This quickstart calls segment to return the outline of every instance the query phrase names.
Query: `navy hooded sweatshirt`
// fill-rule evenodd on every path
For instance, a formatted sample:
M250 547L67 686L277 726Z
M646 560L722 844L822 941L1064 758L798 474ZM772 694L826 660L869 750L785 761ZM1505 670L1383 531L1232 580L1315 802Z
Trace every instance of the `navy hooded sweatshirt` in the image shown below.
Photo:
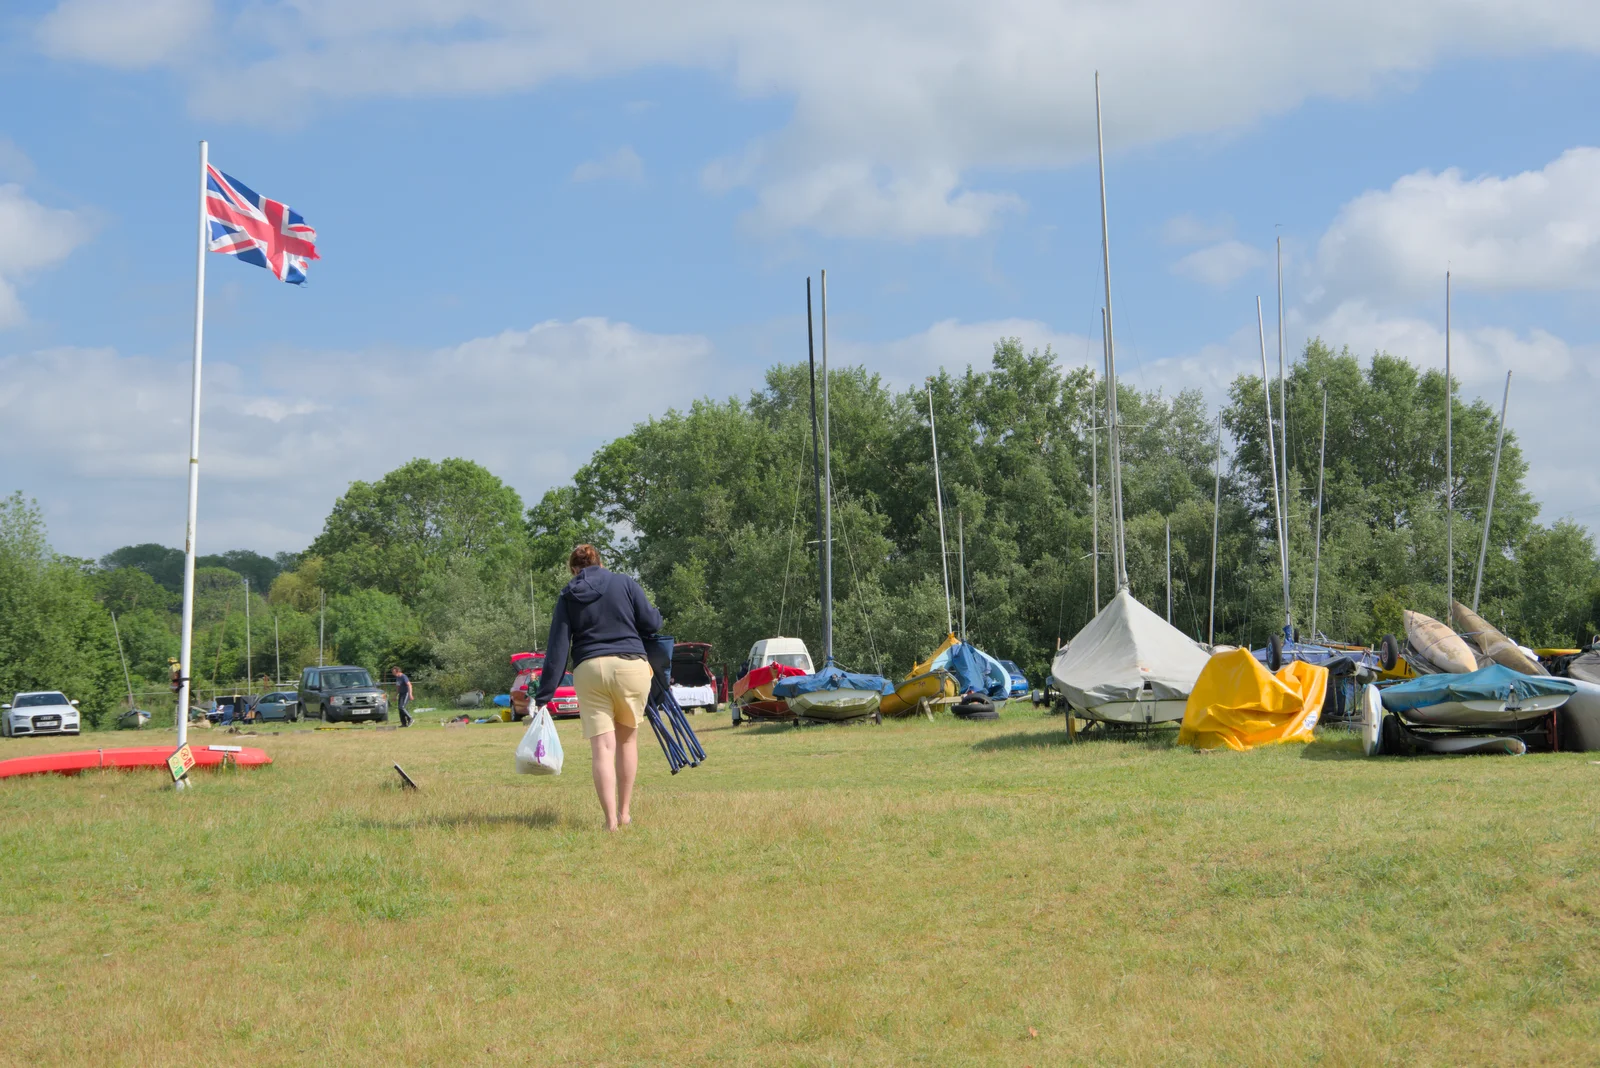
M656 634L663 619L638 583L628 576L613 573L598 565L582 569L560 593L552 615L545 660L534 702L539 706L549 703L560 683L569 653L574 667L586 660L605 656L646 657L642 636Z

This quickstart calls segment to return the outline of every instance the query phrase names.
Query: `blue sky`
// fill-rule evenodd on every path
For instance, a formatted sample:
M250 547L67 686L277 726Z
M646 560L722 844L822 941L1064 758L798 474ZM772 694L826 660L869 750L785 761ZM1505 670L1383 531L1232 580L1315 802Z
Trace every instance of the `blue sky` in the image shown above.
M181 543L193 292L196 140L209 138L213 162L317 226L322 256L303 290L224 257L209 257L201 548L301 549L350 479L372 479L414 455L474 457L533 500L632 422L704 394L745 394L772 361L804 356L803 278L827 266L834 352L907 383L938 366L985 365L994 338L1013 332L1076 363L1098 355L1099 215L1093 152L1093 69L1103 67L1116 313L1123 373L1142 387L1220 389L1255 361L1254 296L1273 302L1270 244L1283 235L1291 347L1307 336L1441 363L1443 270L1456 269L1455 327L1463 392L1497 399L1505 369L1517 370L1511 413L1547 516L1600 517L1600 483L1586 461L1600 325L1590 297L1600 282L1600 153L1590 106L1600 88L1600 18L1559 5L1419 0L1399 16L1384 5L1138 4L1116 12L1072 2L978 6L801 2L693 5L670 18L650 5L596 1L580 14L517 0L327 0L323 4L26 0L0 21L0 99L27 104L0 112L0 407L17 445L0 456L0 485L40 499L59 549L93 556L130 541Z

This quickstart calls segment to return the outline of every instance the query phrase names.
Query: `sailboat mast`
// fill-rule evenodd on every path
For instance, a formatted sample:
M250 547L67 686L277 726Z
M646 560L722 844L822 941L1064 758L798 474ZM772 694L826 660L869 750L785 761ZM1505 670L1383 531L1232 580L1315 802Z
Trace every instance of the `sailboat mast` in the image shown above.
M1171 567L1171 544L1170 517L1166 521L1165 533L1166 555L1166 621L1170 626L1172 622L1172 590Z
M1263 374L1263 382L1266 407L1266 437L1275 511L1283 589L1285 620L1285 639L1292 629L1292 612L1285 535L1285 524L1282 501L1279 494L1278 471L1273 427L1270 380L1264 338L1264 322L1261 301L1258 296L1258 328Z
M1117 415L1117 392L1115 368L1113 315L1112 311L1108 216L1099 74L1097 70L1095 77L1096 124L1102 218L1103 268L1106 298L1104 309L1109 454L1111 471L1114 566L1118 592L1128 588L1120 470L1120 430Z
M822 464L824 520L823 557L823 630L825 663L833 660L832 594L831 453L829 415L829 383L827 353L828 342L826 270L820 270L820 293L822 372Z
M1092 554L1093 593L1096 615L1101 607L1100 586L1098 524L1099 513L1098 458L1098 432L1099 414L1097 409L1098 393L1096 386L1092 381L1090 417L1091 417L1091 481L1092 503ZM1102 310L1103 348L1104 346L1104 314Z
M113 611L111 617L119 652L119 657L123 670L128 693L129 710L135 709L135 699L131 684L131 678L120 638L120 630L117 623L116 615Z
M1318 633L1318 597L1319 593L1321 537L1325 504L1323 496L1324 490L1326 427L1328 395L1324 388L1322 412L1321 441L1319 448L1319 467L1316 502L1317 506L1317 519L1314 556L1313 595L1311 614L1311 637L1314 642Z
M947 633L954 633L948 570L948 561L942 500L942 493L931 381L926 387L929 410L930 432L932 448L940 544L940 551L947 616Z
M960 575L961 621L961 642L967 642L966 602L965 595L964 531L964 513L958 510L958 536L959 554L958 563Z
M1220 467L1222 455L1222 417L1220 411L1217 417L1217 443L1215 472L1213 538L1212 542L1207 644L1215 645L1215 607L1217 558L1220 510Z
M1287 417L1284 305L1281 260L1281 235L1276 240L1276 259L1278 350L1280 381L1279 427L1279 460L1281 467L1281 491L1283 500L1284 532L1285 537L1284 566L1287 572L1288 564L1287 541L1288 536L1287 519L1289 512L1290 479L1289 474L1289 456L1287 448Z
M810 371L810 408L813 445L813 466L816 495L816 524L819 552L824 547L824 515L819 435L818 430L815 347L813 330L811 281L807 277L807 294L808 359ZM828 585L819 566L819 595L823 613L823 632L824 646L827 642L829 621L827 608Z
M1475 613L1478 611L1494 502L1506 423L1506 414L1512 373L1508 371L1503 395L1502 408L1485 514L1474 589L1472 608Z
M1444 617L1448 621L1453 613L1453 440L1452 436L1453 382L1451 375L1451 275L1447 270L1446 285L1445 377L1446 381L1445 406L1446 439L1445 478L1447 547L1446 552L1446 611Z

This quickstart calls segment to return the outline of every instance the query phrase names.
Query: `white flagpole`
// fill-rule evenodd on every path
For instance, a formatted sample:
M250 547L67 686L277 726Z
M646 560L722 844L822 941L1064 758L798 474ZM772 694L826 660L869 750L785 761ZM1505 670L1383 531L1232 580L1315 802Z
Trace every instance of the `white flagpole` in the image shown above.
M198 490L205 267L208 232L206 202L208 159L208 144L202 140L199 144L199 188L196 291L193 356L190 455L189 459L180 661L181 683L178 696L177 721L177 744L180 749L187 744L187 720L192 688L191 680L196 528ZM185 781L178 779L177 788L185 787Z

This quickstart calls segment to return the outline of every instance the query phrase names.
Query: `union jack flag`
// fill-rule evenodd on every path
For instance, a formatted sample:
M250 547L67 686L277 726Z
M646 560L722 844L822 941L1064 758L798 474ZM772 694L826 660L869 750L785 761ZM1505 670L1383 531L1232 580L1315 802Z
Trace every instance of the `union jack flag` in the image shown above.
M280 202L262 197L235 179L208 164L206 210L209 223L209 251L232 255L244 261L271 270L280 281L304 285L309 260L319 259L315 246L316 233L299 214Z

